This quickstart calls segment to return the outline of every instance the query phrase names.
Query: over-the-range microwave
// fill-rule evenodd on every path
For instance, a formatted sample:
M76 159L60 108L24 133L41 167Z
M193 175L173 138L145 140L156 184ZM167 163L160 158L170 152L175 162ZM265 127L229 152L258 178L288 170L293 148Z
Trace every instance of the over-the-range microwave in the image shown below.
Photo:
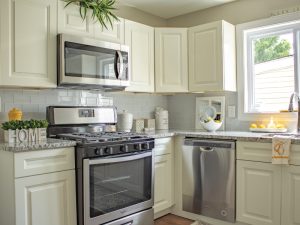
M94 39L63 34L59 34L57 42L58 78L58 87L77 87L87 89L121 90L130 85L129 62L129 47L124 45L101 41Z

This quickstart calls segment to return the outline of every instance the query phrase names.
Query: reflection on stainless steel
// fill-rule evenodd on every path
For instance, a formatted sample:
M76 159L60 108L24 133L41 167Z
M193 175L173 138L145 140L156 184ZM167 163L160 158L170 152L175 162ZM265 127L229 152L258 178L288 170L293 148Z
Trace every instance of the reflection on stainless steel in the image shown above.
M200 140L186 137L182 152L182 177L184 177L184 181L182 184L182 206L184 211L199 214L206 216L231 222L235 222L235 143L230 141Z

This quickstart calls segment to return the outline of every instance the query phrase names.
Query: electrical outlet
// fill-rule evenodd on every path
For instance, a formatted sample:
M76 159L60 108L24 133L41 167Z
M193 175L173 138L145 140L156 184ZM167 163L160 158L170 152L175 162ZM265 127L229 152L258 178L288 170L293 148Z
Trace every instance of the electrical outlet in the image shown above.
M231 118L235 118L236 116L236 106L234 105L230 106L228 106L228 117Z

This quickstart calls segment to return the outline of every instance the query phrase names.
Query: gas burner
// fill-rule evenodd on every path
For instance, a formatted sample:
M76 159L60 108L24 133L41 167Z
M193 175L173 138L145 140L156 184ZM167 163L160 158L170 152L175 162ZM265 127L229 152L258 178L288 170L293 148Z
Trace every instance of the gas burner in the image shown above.
M145 135L141 134L126 132L115 132L107 133L109 132L89 133L85 132L83 133L70 133L58 134L57 137L64 139L73 140L80 143L87 143L108 142L127 141L141 139L146 137Z

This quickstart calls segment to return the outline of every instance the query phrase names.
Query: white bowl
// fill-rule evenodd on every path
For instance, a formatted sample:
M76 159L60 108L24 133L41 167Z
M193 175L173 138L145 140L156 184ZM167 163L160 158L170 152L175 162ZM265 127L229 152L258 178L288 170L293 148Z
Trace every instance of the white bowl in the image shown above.
M211 121L204 123L206 122L200 121L200 123L203 127L206 130L210 132L213 132L217 130L221 127L223 122L222 121L218 123L213 120L209 120Z

